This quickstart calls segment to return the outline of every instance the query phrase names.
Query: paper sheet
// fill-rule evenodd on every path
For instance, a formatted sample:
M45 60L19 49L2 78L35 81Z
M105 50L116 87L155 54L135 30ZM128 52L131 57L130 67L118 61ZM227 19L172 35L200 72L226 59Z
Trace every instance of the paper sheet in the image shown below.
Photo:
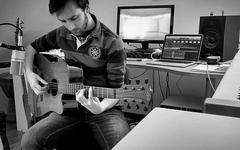
M222 73L226 72L226 71L230 65L231 64L226 64L214 65L200 64L198 65L191 70L194 71L202 71L206 72L204 71L213 72L224 72Z

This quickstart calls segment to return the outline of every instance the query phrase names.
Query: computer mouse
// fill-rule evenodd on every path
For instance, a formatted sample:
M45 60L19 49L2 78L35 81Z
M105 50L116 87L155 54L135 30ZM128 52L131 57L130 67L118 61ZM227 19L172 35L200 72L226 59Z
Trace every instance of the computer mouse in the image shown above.
M220 63L219 62L221 58L220 56L208 56L206 59L207 64L211 65L215 65Z

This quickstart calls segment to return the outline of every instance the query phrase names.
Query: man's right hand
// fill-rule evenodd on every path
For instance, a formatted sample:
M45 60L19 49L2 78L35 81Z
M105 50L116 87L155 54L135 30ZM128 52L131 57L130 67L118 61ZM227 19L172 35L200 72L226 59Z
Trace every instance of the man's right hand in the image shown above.
M35 93L37 95L44 94L42 93L46 92L47 88L47 85L48 83L40 77L40 76L33 72L27 72L26 75L29 83L32 89Z
M25 59L25 67L26 77L28 81L30 86L37 95L42 94L45 92L46 92L47 88L47 82L44 80L38 75L32 71L33 65L34 55L36 54L36 50L30 45L29 44L26 48Z

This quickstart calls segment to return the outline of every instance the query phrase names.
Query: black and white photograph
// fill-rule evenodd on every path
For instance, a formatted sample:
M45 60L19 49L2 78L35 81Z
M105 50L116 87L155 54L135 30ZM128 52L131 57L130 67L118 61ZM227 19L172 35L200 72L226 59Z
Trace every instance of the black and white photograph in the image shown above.
M240 33L240 0L234 0L107 0L0 0L0 150L240 150L240 145Z

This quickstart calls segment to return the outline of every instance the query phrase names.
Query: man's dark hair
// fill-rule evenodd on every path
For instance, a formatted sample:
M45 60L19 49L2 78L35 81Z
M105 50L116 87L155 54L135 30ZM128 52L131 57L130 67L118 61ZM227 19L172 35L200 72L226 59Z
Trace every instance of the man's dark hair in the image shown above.
M52 14L64 8L65 4L70 1L71 1L75 2L78 6L80 8L84 10L89 7L89 1L87 0L49 0L49 4L48 7L49 5L49 10L50 14Z

